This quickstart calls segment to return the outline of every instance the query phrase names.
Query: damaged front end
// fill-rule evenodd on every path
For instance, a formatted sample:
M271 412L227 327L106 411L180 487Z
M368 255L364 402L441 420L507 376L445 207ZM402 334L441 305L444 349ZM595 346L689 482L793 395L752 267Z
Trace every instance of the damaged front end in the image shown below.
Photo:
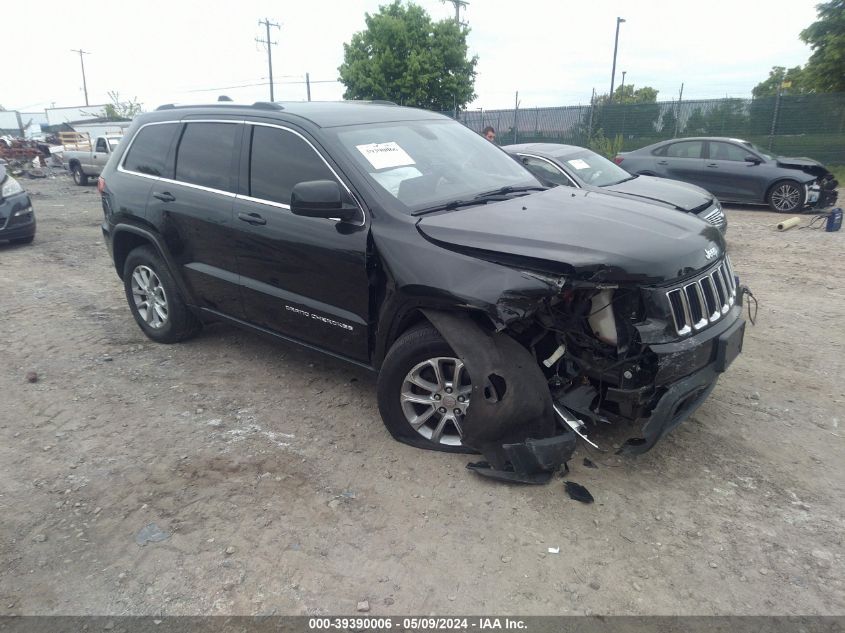
M575 280L564 282L563 278L548 276L548 293L542 298L533 295L531 309L522 296L512 314L520 314L492 332L466 314L424 309L426 316L464 361L473 381L472 403L463 422L463 444L480 451L487 461L469 466L483 476L525 483L544 483L572 456L578 437L602 451L587 432L600 424L625 423L641 426L641 431L624 443L619 453L634 454L648 451L666 434L683 421L708 397L720 375L741 351L745 322L741 317L743 289L733 273L727 256L708 268L673 284L652 286ZM509 313L505 297L497 309L498 314Z
M789 169L797 169L814 177L816 179L807 183L806 202L809 207L819 209L833 206L837 202L838 196L837 188L839 184L834 175L823 165L817 161L807 158L777 157L777 166Z

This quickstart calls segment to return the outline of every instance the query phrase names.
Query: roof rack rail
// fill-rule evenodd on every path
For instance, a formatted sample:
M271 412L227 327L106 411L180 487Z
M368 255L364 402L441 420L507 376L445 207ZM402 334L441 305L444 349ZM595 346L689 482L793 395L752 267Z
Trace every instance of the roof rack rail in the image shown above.
M395 102L387 100L372 100L369 102L373 104L397 106Z
M228 107L250 108L259 109L279 111L284 110L284 106L278 103L270 102L256 102L252 104L235 103L230 100L221 100L217 102L204 104L189 104L179 105L172 103L162 105L156 108L156 111L168 110L180 108L197 107L197 108Z

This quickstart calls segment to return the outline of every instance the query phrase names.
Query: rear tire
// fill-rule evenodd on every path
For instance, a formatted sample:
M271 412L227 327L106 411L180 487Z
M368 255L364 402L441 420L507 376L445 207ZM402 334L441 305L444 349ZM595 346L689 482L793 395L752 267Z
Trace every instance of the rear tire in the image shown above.
M800 212L804 207L806 196L806 192L805 187L796 181L792 180L784 180L776 183L771 187L767 196L767 202L772 209L777 212L784 213Z
M461 443L459 426L464 416L454 412L467 409L469 399L469 377L465 369L454 369L463 364L437 330L429 324L408 330L397 339L387 354L379 375L377 391L379 408L385 427L396 440L423 449L454 453L476 453ZM419 388L408 382L411 377L426 383L435 383L433 362L438 365L438 374L442 371L442 390ZM424 403L408 402L408 396L418 396L425 402L429 393L440 398L430 404ZM417 431L408 419L415 416L420 420L425 420ZM437 430L444 418L440 441L430 439L437 436ZM458 374L455 388L455 373ZM447 385L450 391L446 393Z
M73 166L72 172L72 176L75 184L79 186L86 186L88 183L88 176L84 174L84 172L79 164Z
M175 343L194 336L201 328L201 322L190 310L180 295L175 281L158 253L151 246L140 246L131 251L125 261L123 275L125 293L133 316L141 329L151 339L160 343Z

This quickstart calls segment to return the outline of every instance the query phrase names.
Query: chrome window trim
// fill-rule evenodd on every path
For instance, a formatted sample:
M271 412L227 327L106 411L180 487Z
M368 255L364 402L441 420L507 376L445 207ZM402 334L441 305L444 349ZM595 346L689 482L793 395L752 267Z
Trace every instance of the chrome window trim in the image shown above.
M573 179L569 174L553 161L547 158L540 156L526 153L516 152L517 156L526 157L537 159L547 163L567 178L570 182L574 188L581 189L582 187L576 182Z
M130 140L125 150L117 167L117 172L139 176L154 180L159 180L161 177L139 172L125 168L124 165L128 157L132 147L135 141L142 130L149 126L170 124L171 125L181 125L182 121L180 120L177 121L170 120L166 121L158 121L146 123L137 129Z
M297 131L284 125L241 119L181 119L173 120L149 122L139 127L130 140L117 168L119 172L158 181L218 194L240 200L266 205L290 211L290 205L274 201L226 191L168 178L146 174L125 168L124 164L140 131L149 126L170 124L179 125L190 123L221 123L269 127L279 129L294 134L304 141L316 154L354 201L361 213L362 218L360 223L353 226L365 226L367 218L366 213L360 201L318 149L303 135ZM338 219L326 218L331 221L341 221ZM313 218L319 220L323 218Z

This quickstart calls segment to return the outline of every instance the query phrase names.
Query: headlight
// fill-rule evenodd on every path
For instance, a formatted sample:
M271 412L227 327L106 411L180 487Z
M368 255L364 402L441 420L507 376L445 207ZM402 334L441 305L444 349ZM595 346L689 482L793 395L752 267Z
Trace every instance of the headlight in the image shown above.
M0 197L5 198L12 195L23 192L23 189L19 183L15 179L10 176L7 176L3 183L2 188L2 192L0 193Z

